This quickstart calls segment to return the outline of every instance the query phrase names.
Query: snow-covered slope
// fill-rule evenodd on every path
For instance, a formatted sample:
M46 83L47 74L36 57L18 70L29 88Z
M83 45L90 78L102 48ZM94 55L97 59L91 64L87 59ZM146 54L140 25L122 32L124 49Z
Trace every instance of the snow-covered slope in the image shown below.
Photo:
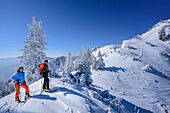
M51 78L50 87L55 88L59 88L59 90L54 92L44 92L40 95L39 95L41 87L41 80L38 81L30 85L30 90L33 97L28 100L25 104L21 103L19 104L14 101L15 94L13 93L7 96L0 99L1 100L0 105L0 111L3 112L8 112L21 113L19 112L26 113L89 113L87 112L94 113L106 113L107 107L106 101L104 101L104 96L99 99L96 98L98 94L95 92L100 92L100 90L96 90L89 88L71 85L69 84L65 84L59 79L55 78ZM120 108L115 105L114 110L111 111L115 113L119 111L126 113L137 111L139 110L143 112L150 113L150 112L146 110L132 104L125 100L122 100L122 105L123 103L124 107L121 111ZM21 89L21 100L24 100L23 96L24 98L25 93L24 89ZM101 92L106 96L110 93L106 93L104 94L102 90ZM114 100L119 100L114 96L112 97L116 99ZM113 95L109 95L110 99ZM101 86L94 86L99 88Z
M94 84L100 86L105 89L109 89L110 93L129 101L136 105L156 113L161 113L168 112L168 108L170 105L170 41L163 41L159 40L158 33L164 26L166 29L166 35L170 34L170 20L165 20L167 21L162 21L155 25L149 31L145 33L140 36L137 36L129 40L124 41L120 46L109 45L98 49L94 51L94 55L97 55L99 49L103 55L106 65L106 69L102 71L92 71L92 77L94 81ZM148 64L152 66L152 71L145 71L141 69Z
M155 25L147 32L139 36L139 35L129 40L124 41L121 45L109 45L104 47L100 47L93 49L93 54L96 56L100 50L103 55L104 62L106 63L105 69L96 71L92 70L93 88L83 87L75 85L64 83L58 78L51 78L51 87L61 87L58 91L49 93L44 91L42 95L39 95L41 87L41 80L34 83L29 86L33 98L29 99L25 105L20 104L17 105L14 101L15 94L13 93L0 99L0 111L4 112L5 111L22 112L35 113L33 112L48 113L86 113L90 112L95 113L100 113L111 112L115 113L119 112L124 113L148 113L152 112L157 113L168 113L170 108L170 41L163 41L159 40L158 33L163 27L165 27L166 35L170 34L170 20L165 20L167 21L162 21ZM24 94L23 88L21 91L21 98ZM146 66L150 66L148 70ZM112 105L112 109L108 107Z

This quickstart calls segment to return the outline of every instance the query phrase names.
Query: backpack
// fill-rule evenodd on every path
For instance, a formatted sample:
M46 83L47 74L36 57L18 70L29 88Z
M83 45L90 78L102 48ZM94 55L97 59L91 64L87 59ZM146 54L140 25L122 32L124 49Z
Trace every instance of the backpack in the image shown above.
M37 66L39 67L44 63L42 63Z
M39 74L43 74L45 70L46 73L47 69L47 68L45 64L43 63L42 63L38 65L39 69L42 64L45 66L41 69L41 73ZM43 72L43 70L44 70L44 71Z
M38 65L38 68L40 68L40 66L44 63L42 63ZM44 73L43 72L42 68L41 70L41 73L40 74Z

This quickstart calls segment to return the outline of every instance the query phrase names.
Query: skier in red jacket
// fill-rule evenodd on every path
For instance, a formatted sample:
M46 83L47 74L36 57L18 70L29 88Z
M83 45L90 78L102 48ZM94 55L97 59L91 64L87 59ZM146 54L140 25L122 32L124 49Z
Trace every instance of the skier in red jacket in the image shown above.
M51 89L49 87L49 83L48 72L51 72L48 67L48 60L45 60L45 63L40 65L39 70L40 75L41 74L44 79L43 89L41 90L46 91L51 91Z

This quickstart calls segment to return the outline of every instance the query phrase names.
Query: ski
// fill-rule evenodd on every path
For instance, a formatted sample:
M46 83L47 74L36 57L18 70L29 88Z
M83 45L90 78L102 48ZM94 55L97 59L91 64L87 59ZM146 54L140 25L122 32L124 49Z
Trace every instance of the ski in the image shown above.
M0 113L2 111L3 107L7 106L8 103L7 102L0 107Z

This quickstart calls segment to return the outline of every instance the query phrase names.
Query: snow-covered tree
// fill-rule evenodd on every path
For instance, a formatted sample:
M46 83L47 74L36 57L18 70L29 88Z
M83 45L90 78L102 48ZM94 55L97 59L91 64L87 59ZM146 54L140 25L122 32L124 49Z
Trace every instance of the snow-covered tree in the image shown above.
M56 69L56 72L58 76L63 76L64 70L64 68L62 60L60 60L60 67Z
M14 90L13 81L11 79L6 82L0 82L0 98L5 96L13 92L14 92Z
M96 69L103 69L105 66L104 60L103 60L101 52L99 51L97 59Z
M78 71L78 67L79 59L77 59L74 61L74 65L73 69L74 71Z
M25 39L24 43L27 44L23 47L25 48L20 50L24 52L22 56L18 57L20 58L20 62L23 63L25 69L26 77L27 81L34 81L39 78L38 75L38 65L44 61L46 56L44 52L42 51L47 50L44 45L47 45L46 41L44 37L45 33L44 34L44 29L42 27L42 22L37 22L37 19L36 21L34 16L32 19L33 19L32 24L28 24L29 28L27 28L31 31L29 35L28 34L29 39Z
M63 62L60 60L60 65L59 72L63 72L64 70Z
M71 51L69 51L67 56L66 59L65 67L64 71L65 73L69 73L73 71L73 64L71 55Z
M95 70L96 70L97 60L96 62L96 57L92 56L92 69Z
M92 62L92 53L89 46L88 47L86 54L86 62L89 62L91 66Z
M77 69L81 72L83 72L85 68L86 64L86 58L85 53L83 48L82 46L79 58L78 64L77 67L78 65Z
M163 41L166 41L167 40L166 33L164 27L162 27L162 29L158 32L159 36L159 39Z
M93 81L90 75L91 75L91 66L90 62L86 62L85 67L82 74L81 73L80 82L83 87L85 85L90 86L90 85Z
M90 48L88 48L87 53L86 51L86 55L82 46L79 58L76 62L75 64L77 65L77 69L78 71L74 76L76 81L78 82L83 86L90 86L90 85L93 81L90 75L91 75L91 66L92 58Z

